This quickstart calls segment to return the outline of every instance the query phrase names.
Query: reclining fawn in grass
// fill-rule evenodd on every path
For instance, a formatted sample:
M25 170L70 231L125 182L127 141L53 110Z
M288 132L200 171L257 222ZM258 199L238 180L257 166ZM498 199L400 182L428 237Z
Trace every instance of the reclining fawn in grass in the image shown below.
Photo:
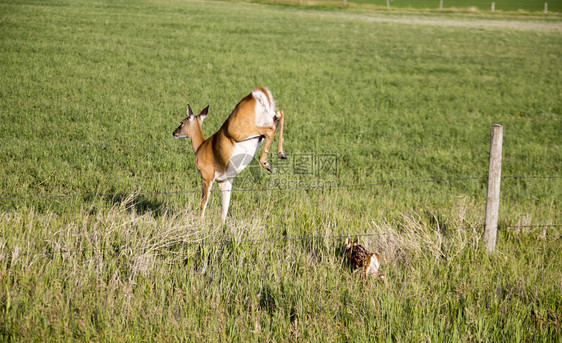
M205 140L202 131L202 124L207 115L209 106L202 110L199 115L194 116L191 108L187 104L187 117L173 133L174 138L190 138L196 158L196 165L202 177L202 196L200 214L203 218L212 185L216 180L222 193L222 223L226 220L234 177L240 173L252 160L257 150L265 137L265 144L259 160L261 166L271 172L271 167L267 161L267 155L277 128L279 128L279 134L278 157L286 160L287 156L283 151L283 133L284 115L283 111L276 111L275 102L269 90L263 86L255 89L247 96L239 102L220 129L212 136Z
M380 255L377 253L371 253L366 248L359 244L357 239L352 242L349 236L346 240L345 253L352 270L361 269L361 273L364 279L368 282L368 276L373 276L377 279L383 280L388 287L387 281L384 275L379 270L381 259Z

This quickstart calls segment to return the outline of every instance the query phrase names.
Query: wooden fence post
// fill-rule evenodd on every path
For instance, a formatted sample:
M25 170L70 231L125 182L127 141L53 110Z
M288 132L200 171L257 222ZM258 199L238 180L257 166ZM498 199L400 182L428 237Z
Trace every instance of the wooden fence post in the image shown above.
M493 123L491 133L488 181L485 220L485 227L484 238L487 252L491 255L494 251L496 243L497 226L499 210L501 171L502 150L503 132L503 127L499 124L494 124Z
M440 2L439 9L443 9L443 0L440 0Z

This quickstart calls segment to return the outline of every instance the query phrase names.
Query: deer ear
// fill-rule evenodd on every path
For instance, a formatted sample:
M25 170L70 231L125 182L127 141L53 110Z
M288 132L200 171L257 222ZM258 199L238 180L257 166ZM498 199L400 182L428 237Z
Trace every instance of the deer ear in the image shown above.
M358 238L352 243L354 244L358 244Z
M346 246L350 245L351 241L349 235L346 239Z
M189 104L187 104L187 108L186 113L188 117L192 116L193 114L193 112Z
M209 105L208 106L204 108L198 116L199 117L203 120L205 119L208 113Z

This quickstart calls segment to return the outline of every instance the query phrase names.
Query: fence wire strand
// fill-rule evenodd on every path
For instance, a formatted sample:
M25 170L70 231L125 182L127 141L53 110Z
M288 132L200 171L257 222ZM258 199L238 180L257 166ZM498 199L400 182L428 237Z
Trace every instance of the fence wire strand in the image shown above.
M487 176L476 176L472 177L447 178L437 179L401 180L395 180L358 184L350 184L319 186L300 186L281 188L266 187L258 188L248 188L232 189L231 192L256 192L279 191L308 190L324 190L354 188L366 188L378 186L386 186L410 184L427 183L455 182L464 181L473 181L487 179ZM200 193L201 189L189 189L181 191L158 191L136 192L91 193L78 194L46 195L35 195L21 196L17 195L0 197L0 201L15 200L28 200L41 199L45 200L54 199L87 198L92 198L115 197L119 196L124 197L138 195L165 195L163 196L196 193ZM502 179L562 179L562 176L502 176ZM220 192L216 187L212 192Z
M316 241L340 239L344 239L348 237L356 238L378 236L382 233L360 233L354 234L350 233L348 234L328 235L281 237L277 237L262 239L249 239L238 241L234 239L228 239L204 241L205 240L180 242L170 245L183 247L190 246L222 246L235 243L237 245L254 245L266 243L274 243L294 241ZM125 244L117 247L95 248L71 249L63 249L56 251L49 250L17 252L19 256L50 255L60 255L69 254L88 253L112 251L116 254L126 251L137 251L142 250L142 246L133 246ZM562 224L538 224L536 225L498 225L497 229L530 228L557 228L562 227ZM439 228L438 230L445 232L450 231L470 230L483 229L485 225L466 226L455 229L447 229ZM0 253L0 260L16 253L15 249L4 253ZM158 255L165 255L163 252ZM170 254L175 252L168 251Z
M432 183L466 181L471 181L487 179L487 176L478 176L474 177L468 177L433 179L382 181L380 182L358 184L348 184L332 186L308 187L269 188L239 189L231 190L234 192L250 192L304 190L313 190L355 188L365 188L377 186L424 183ZM233 239L229 239L210 241L201 240L197 241L180 242L176 245L185 246L192 245L222 245L235 243L239 245L247 244L251 245L270 242L275 242L300 241L307 240L312 241L324 239L342 239L349 236L354 237L366 237L378 235L380 233L361 233L356 234L313 236L281 237L262 239L250 239L237 242ZM183 190L185 191L147 192L113 193L97 193L58 195L16 196L10 196L0 197L0 201L11 200L50 199L83 198L94 197L113 197L120 196L124 197L136 195L170 195L194 193L200 192L200 190ZM37 251L27 251L19 253L14 249L6 253L0 254L0 258L18 253L22 256L37 255L46 255L55 254L60 255L67 254L103 252L113 250L116 254L126 250L133 251L141 248L128 245L123 245L118 247L96 248L72 249L53 251L49 250ZM562 227L562 224L539 224L535 225L498 225L497 228L509 229L516 228L555 228ZM502 179L562 179L560 176L502 176ZM455 229L457 230L483 229L485 225L468 226ZM439 228L439 230L446 231L452 230Z

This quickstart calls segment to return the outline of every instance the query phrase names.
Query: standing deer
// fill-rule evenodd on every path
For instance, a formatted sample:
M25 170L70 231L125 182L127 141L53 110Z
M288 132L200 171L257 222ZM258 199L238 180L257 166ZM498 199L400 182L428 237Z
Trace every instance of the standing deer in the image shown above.
M264 87L255 89L238 103L230 115L218 131L208 139L203 138L202 124L208 113L209 105L195 117L188 103L187 108L187 117L173 133L174 138L190 138L196 158L196 165L202 177L201 217L203 219L212 184L217 181L222 194L222 222L225 222L228 210L233 180L251 161L265 137L265 144L259 160L261 166L270 172L273 170L267 161L267 155L277 128L279 128L279 140L277 156L281 159L287 159L287 155L283 151L283 136L284 114L282 110L276 111L275 102L270 91Z

